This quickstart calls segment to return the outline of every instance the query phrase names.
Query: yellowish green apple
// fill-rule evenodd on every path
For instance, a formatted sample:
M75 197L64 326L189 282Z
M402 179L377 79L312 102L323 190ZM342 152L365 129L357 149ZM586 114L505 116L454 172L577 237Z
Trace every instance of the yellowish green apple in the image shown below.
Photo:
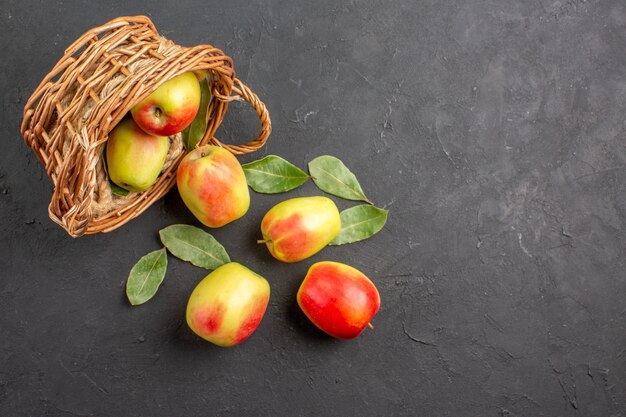
M125 189L136 192L144 191L155 182L163 168L169 148L169 141L168 137L149 135L139 128L131 118L127 118L122 121L110 132L106 147L106 159L109 178L116 184Z
M270 287L268 282L262 277L239 263L231 262L219 267L209 274L195 287L188 301L186 313L186 321L191 330L202 338L219 346L227 347L239 344L249 337L256 329L260 323L268 305L270 294Z

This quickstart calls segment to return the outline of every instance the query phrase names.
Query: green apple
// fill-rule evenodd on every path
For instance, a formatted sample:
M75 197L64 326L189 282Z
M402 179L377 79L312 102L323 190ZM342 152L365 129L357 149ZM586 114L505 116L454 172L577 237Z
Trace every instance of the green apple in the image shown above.
M247 212L250 204L250 195L244 172L237 158L227 150L216 146L207 145L195 149L183 158L177 170L177 186L182 199L186 205L199 221L210 227L220 227L241 217Z
M122 121L110 132L106 147L106 159L109 178L119 186L130 191L139 192L146 190L155 182L163 168L169 148L169 138L160 136L155 136L145 133L131 118L127 118Z
M219 267L209 274L195 287L188 301L186 312L186 321L191 330L202 338L219 346L227 347L239 344L249 337L256 329L260 323L268 305L270 294L270 287L268 282L262 277L239 263L231 262Z
M326 197L316 196L289 199L276 205L267 212L261 223L261 230L263 238L259 243L265 243L272 256L283 262L296 262L308 258L321 250L337 236L341 228L341 222L339 212L333 201Z
M162 84L146 98L134 106L131 110L132 117L139 126L148 133L161 136L171 136L184 130L194 119L198 111L201 99L201 91L199 82L194 72L186 72Z

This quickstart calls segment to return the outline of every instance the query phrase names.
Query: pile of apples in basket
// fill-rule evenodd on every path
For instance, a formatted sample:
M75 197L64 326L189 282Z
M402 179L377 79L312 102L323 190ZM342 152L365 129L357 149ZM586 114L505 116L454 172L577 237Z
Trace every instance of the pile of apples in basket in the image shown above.
M309 162L307 173L279 156L271 155L242 166L232 153L218 146L204 145L191 150L178 165L176 176L178 190L184 203L201 223L212 228L221 227L245 215L250 205L249 187L260 193L275 194L289 191L312 179L321 190L338 197L368 203L351 207L340 213L334 201L324 195L287 199L272 207L262 219L260 241L278 261L289 263L305 260L330 245L340 245L366 239L382 229L387 219L387 210L375 207L364 193L355 175L337 157L322 155ZM168 253L212 272L199 282L191 294L186 308L186 320L191 330L204 339L220 346L234 346L245 340L258 328L269 302L270 286L266 279L242 265L231 261L223 246L201 228L179 224L163 228L159 234L164 247L142 257L131 270L126 287L127 298L134 305L142 304L152 298L165 277ZM154 183L162 170L168 153L169 137L185 130L195 119L205 97L198 77L191 71L169 80L132 108L130 116L122 120L110 133L106 148L106 165L111 187L121 191L143 192ZM380 298L376 287L364 273L344 263L325 261L311 265L296 295L298 304L307 317L321 330L336 338L349 339L356 337L368 326L380 307Z

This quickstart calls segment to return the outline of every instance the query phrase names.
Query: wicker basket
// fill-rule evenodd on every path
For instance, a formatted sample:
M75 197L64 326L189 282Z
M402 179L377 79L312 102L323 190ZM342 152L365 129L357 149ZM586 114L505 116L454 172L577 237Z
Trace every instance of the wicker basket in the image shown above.
M48 209L50 218L61 226L73 237L110 231L133 219L166 193L175 183L175 169L185 153L180 134L170 138L171 144L166 164L157 182L144 192L121 196L113 195L107 179L102 156L108 134L136 103L146 97L164 82L184 72L209 70L208 80L212 95L208 113L208 128L198 145L210 143L226 148L236 155L251 152L263 146L271 131L271 124L266 107L252 92L235 77L232 59L213 46L203 45L188 48L177 45L159 35L150 19L144 16L117 18L102 26L89 30L69 47L61 59L35 90L25 106L21 130L24 139L41 161L54 184L54 192ZM223 119L230 101L244 100L254 108L260 120L261 130L257 138L244 145L224 145L213 136Z

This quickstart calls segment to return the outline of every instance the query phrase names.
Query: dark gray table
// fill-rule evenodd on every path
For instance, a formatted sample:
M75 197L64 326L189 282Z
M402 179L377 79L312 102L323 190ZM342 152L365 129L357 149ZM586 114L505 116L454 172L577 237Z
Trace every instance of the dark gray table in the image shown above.
M2 1L0 208L0 416L626 416L626 400L626 77L626 7L621 0L449 1L240 1L114 2L110 3ZM172 223L196 223L174 190L136 220L112 233L71 239L46 216L52 186L43 169L18 132L22 108L38 82L79 34L119 15L148 14L163 34L184 46L210 42L233 56L238 75L266 101L275 130L263 151L241 158L245 162L275 153L303 167L314 157L326 153L340 157L357 174L370 199L391 211L384 231L362 243L327 249L310 260L291 265L277 263L256 242L259 222L266 210L283 198L320 193L312 183L283 196L252 195L252 208L244 219L213 232L236 260L267 277L273 290L270 305L259 330L241 346L225 350L203 342L185 327L183 314L188 294L205 272L171 257L167 279L155 298L139 308L130 308L123 291L129 269L140 256L159 247L157 230ZM374 320L375 329L350 342L331 340L309 324L295 303L295 293L310 263L327 259L350 263L374 279L382 296L382 308ZM256 134L256 116L244 106L232 106L218 136L230 143L242 142ZM341 209L352 205L338 199Z

